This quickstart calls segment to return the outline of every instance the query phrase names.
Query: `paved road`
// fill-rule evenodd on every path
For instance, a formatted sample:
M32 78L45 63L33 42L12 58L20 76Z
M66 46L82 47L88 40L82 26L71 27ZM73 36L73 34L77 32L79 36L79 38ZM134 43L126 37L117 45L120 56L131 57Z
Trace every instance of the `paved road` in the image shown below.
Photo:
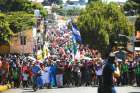
M43 89L36 91L38 92L32 92L34 91L30 88L22 89L11 89L7 91L1 93L97 93L97 87L76 87L74 88L65 88L51 89ZM119 87L115 88L117 89L117 93L140 93L140 87L132 87L129 86L125 87Z

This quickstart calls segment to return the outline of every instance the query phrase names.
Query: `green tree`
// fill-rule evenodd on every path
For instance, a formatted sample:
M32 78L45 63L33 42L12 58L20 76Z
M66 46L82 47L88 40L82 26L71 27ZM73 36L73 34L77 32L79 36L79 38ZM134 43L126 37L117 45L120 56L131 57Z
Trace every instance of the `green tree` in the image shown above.
M56 4L60 5L64 2L62 0L56 0Z
M133 14L133 11L135 11L139 13L140 13L140 4L136 2L133 1L133 0L129 0L125 2L127 3L124 4L124 10L129 12L129 14Z
M122 11L121 7L118 7L118 5L114 3L107 4L105 3L97 2L93 2L87 6L85 10L81 11L83 12L81 13L77 23L80 30L83 41L84 44L88 44L92 47L99 49L102 53L107 53L104 51L107 51L114 46L115 42L123 42L123 44L126 44L127 40L126 38L120 38L119 39L118 34L124 34L128 36L132 35L132 33L134 30L133 25L131 25L126 17L123 13L125 11Z
M140 0L131 0L133 1L140 4Z
M80 15L82 9L78 8L66 9L62 7L63 8L52 8L52 12L55 12L59 14L59 15L66 16L76 16Z
M50 4L49 3L48 0L43 0L45 1L41 3L45 6Z
M11 35L13 34L11 29L9 27L9 23L6 21L5 14L0 13L0 42L3 41L9 41Z
M88 4L89 3L97 1L102 1L100 0L88 0Z
M0 0L0 10L3 12L9 12L13 11L11 12L20 11L25 11L29 13L34 13L34 9L39 9L43 17L47 16L47 9L46 11L40 3L35 3L31 2L28 0Z
M140 31L140 16L136 19L135 26L136 31Z
M36 22L34 14L34 10L37 9L39 9L42 16L42 17L46 17L47 15L47 10L45 10L41 4L37 3L30 2L29 0L0 0L0 11L5 14L0 14L0 23L1 21L0 26L0 37L2 41L2 39L4 40L8 40L10 35L11 35L12 32L16 33L24 30L32 28L32 27L35 23Z
M38 3L32 3L31 10L38 9L39 9L42 16L45 17L47 16L47 10L44 8L43 8L42 4ZM30 8L29 7L29 9L30 9Z
M44 0L43 5L50 5L54 4L61 5L63 2L63 0Z
M7 15L6 19L9 24L10 29L15 33L28 29L31 29L33 25L34 25L36 21L33 14L30 14L26 12L22 11L18 12L11 12L11 13Z
M30 4L32 3L27 0L0 0L1 10L1 11L5 11L3 12L8 11L6 12L11 11L20 11L25 10L27 6L25 5L29 4L27 5L32 5Z

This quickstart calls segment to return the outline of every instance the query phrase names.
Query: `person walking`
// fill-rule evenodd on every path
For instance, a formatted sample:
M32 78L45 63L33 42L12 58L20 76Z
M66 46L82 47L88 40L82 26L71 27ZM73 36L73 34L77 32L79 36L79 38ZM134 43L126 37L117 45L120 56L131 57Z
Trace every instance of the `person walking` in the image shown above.
M122 85L127 85L128 83L128 66L127 59L123 64L122 62L121 69L121 79Z
M134 70L135 66L135 63L132 61L130 61L128 65L129 70L128 74L129 78L129 84L132 85L134 84L135 80L135 70L134 72L135 68Z
M32 70L33 78L32 76L33 89L35 91L37 91L38 87L39 89L38 79L41 74L41 70L40 66L38 62L32 64L33 66L32 65Z
M135 70L136 80L137 87L138 86L140 86L140 61L138 62L137 62Z
M19 72L21 71L16 67L15 66L12 70L13 80L15 89L16 87L17 89L20 85L19 82L20 76Z
M114 87L113 81L113 77L119 77L120 76L120 72L118 68L117 63L115 63L115 54L113 53L112 52L109 56L108 60L103 69L103 82L100 86L99 84L98 91L98 93L116 93L116 91Z
M22 75L23 79L23 88L27 88L28 87L28 83L29 75L27 69L25 72L24 71Z
M99 85L102 83L102 73L103 69L102 68L102 64L101 63L97 63L96 69L95 73L96 72L97 81L96 84Z
M56 77L56 73L57 69L56 68L56 64L52 63L50 68L50 72L51 82L51 87L57 87Z

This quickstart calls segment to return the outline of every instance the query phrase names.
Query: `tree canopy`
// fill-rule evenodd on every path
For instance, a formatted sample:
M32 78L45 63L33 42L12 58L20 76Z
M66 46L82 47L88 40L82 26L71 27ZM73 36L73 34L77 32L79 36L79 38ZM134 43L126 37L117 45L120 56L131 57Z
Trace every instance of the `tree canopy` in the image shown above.
M129 0L125 2L127 3L124 4L124 10L129 12L130 15L134 15L134 12L140 13L140 3L138 3L133 0Z
M100 0L88 0L88 4L89 3L96 1L102 1Z
M45 1L41 4L46 5L50 5L54 4L61 5L63 2L63 0L43 0Z
M133 25L131 25L126 17L123 13L124 12L117 4L113 3L108 4L100 2L92 2L87 6L85 10L83 10L77 22L83 41L84 44L89 44L90 46L98 49L104 54L106 49L107 50L110 46L111 48L115 43L116 42L122 42L126 43L127 41L127 39L123 37L123 38L118 36L118 34L123 34L129 36L131 35L134 30L134 29ZM102 46L104 47L101 47Z
M0 40L9 41L10 37L10 35L11 37L13 33L16 33L27 29L31 29L33 25L34 25L36 21L33 14L30 14L26 12L21 11L19 12L11 12L7 14L0 13Z
M58 13L59 15L66 16L76 16L80 15L80 13L82 9L78 8L67 9L63 8L58 8L60 9L52 9L52 11L54 11Z
M140 31L140 16L136 19L135 26L136 31Z
M32 27L35 23L36 22L33 14L30 14L26 12L22 11L18 12L12 12L7 15L6 19L9 24L10 29L15 33L28 29L32 28Z
M0 18L1 16L0 21L0 36L1 40L6 40L10 39L9 36L13 34L11 33L16 33L24 30L32 28L32 27L35 23L36 22L34 14L34 10L37 9L39 9L42 16L42 17L46 17L47 15L47 10L45 10L41 4L37 3L31 2L28 0L0 0L0 12L1 10Z
M7 41L8 41L10 36L12 35L12 31L9 26L9 24L6 20L6 18L5 14L0 13L0 41L4 41L2 40Z
M40 3L35 3L31 2L28 0L0 0L0 10L3 12L12 12L21 11L25 11L29 13L34 13L34 9L39 9L40 10L43 17L47 16L47 9L46 11Z
M133 1L140 4L140 0L131 0Z
M125 3L124 8L125 11L130 11L130 13L133 9L134 10L138 13L136 14L139 15L137 19L136 17L135 27L135 30L138 31L140 31L140 0L129 0Z

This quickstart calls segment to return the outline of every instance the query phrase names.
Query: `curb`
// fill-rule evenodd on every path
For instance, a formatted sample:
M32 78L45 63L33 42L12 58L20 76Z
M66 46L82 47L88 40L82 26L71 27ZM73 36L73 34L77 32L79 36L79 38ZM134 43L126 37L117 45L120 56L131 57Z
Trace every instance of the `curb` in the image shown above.
M7 85L0 85L0 92L7 90L11 88L11 85L9 84L5 84Z

